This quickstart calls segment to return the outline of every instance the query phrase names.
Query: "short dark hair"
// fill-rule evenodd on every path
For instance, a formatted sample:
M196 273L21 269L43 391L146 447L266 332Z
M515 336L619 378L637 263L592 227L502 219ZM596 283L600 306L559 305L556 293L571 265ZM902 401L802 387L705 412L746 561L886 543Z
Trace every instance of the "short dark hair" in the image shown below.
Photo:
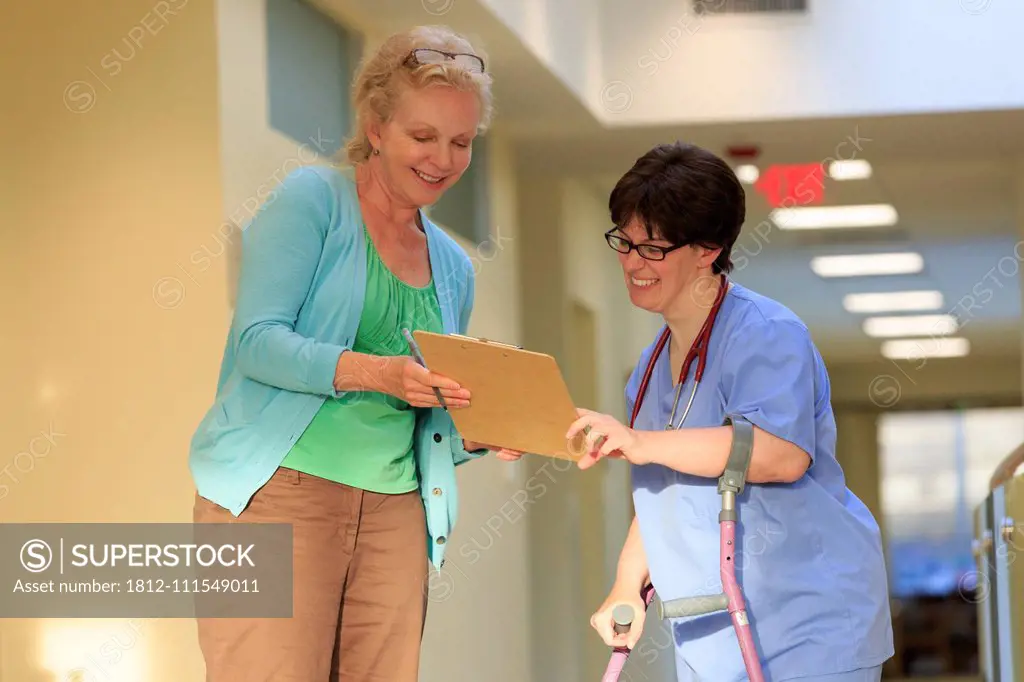
M712 152L691 144L677 142L656 146L637 160L632 168L623 175L611 193L608 203L612 222L622 230L635 218L645 227L649 238L655 238L655 233L673 245L693 244L712 249L723 248L712 267L714 273L730 272L732 268L731 251L745 220L745 191L730 166Z

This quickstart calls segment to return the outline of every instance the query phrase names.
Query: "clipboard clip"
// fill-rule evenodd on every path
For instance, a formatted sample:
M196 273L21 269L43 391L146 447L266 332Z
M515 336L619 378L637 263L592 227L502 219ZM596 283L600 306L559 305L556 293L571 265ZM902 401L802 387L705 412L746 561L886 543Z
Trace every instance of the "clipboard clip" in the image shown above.
M450 336L463 339L504 347L523 350L523 346L490 340L485 338L468 336L460 334L452 333Z

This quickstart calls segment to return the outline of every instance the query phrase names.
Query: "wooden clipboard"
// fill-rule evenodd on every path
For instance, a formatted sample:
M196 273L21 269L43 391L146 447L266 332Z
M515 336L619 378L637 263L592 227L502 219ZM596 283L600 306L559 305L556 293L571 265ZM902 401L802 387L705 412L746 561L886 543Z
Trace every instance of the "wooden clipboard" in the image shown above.
M569 442L564 436L578 415L560 368L552 356L507 344L455 334L448 335L416 330L413 335L430 370L454 380L471 392L470 407L451 409L450 414L461 435L468 440L545 456L576 461L585 453L582 433Z

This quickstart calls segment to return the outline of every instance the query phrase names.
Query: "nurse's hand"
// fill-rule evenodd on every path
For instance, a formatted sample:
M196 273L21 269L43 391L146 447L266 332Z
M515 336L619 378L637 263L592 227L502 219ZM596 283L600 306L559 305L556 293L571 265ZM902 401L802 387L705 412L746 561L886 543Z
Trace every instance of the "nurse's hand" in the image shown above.
M645 464L650 462L640 446L642 440L639 433L623 424L611 416L578 407L577 411L579 418L570 426L566 437L570 441L581 432L585 432L584 451L578 462L579 469L587 469L605 457L623 458L634 464Z
M642 633L646 614L646 607L639 593L635 590L616 584L604 602L590 620L591 625L601 637L605 644L610 647L626 647L630 649L634 648ZM633 620L628 631L621 634L615 632L613 613L616 607L625 603L633 608Z

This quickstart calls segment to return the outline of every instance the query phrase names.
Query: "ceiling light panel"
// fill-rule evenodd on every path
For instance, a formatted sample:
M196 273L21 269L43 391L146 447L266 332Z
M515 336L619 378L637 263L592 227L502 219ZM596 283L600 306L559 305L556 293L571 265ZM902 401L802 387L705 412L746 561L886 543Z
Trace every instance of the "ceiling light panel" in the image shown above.
M932 290L923 290L919 291L901 291L870 293L856 293L846 295L843 300L844 309L852 313L866 313L873 314L878 313L938 310L943 308L944 300L941 292Z
M860 159L852 159L848 160L837 160L830 163L828 171L831 179L839 181L858 180L870 178L872 174L872 167L866 160Z
M914 252L894 252L892 253L855 254L848 255L820 256L812 258L810 267L818 276L827 278L916 274L923 270L924 262L922 255Z
M758 167L751 164L744 164L737 167L735 171L737 178L742 183L752 185L756 183L760 175Z
M898 221L898 215L895 208L888 204L870 204L866 205L832 206L810 206L786 208L780 208L773 211L771 218L782 230L802 230L887 227L895 226Z
M894 360L916 360L928 358L943 358L962 357L970 354L970 344L967 339L958 337L940 337L938 338L910 339L894 339L883 342L881 350L883 357Z
M956 318L951 315L919 315L915 316L895 316L873 317L867 318L863 323L863 330L869 337L920 337L943 336L955 333L958 327Z

